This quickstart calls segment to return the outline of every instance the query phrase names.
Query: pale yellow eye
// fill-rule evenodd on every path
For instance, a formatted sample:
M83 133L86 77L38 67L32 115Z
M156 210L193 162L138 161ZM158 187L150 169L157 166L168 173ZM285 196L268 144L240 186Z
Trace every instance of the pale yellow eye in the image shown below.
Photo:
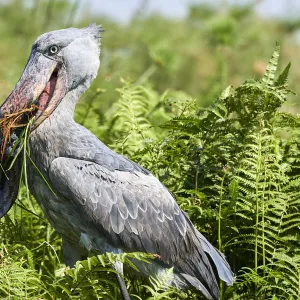
M49 47L49 53L51 54L55 54L59 51L59 47L57 45L53 45Z

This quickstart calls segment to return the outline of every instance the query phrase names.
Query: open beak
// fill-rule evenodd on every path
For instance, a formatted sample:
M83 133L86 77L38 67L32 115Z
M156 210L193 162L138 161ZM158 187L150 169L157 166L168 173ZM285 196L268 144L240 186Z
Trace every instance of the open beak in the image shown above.
M62 64L50 58L33 49L22 75L14 89L5 101L0 107L0 120L7 117L25 111L19 117L15 119L13 125L5 129L0 127L0 141L2 144L2 153L0 161L5 161L7 155L3 155L4 151L11 148L13 146L7 138L5 140L5 133L7 136L7 129L10 136L18 127L21 124L27 124L31 118L35 117L30 129L31 131L35 129L47 118L48 118L66 94L66 85L67 79L65 70ZM21 159L18 157L15 162L16 166L13 166L12 169L4 174L3 170L0 170L0 218L6 214L16 199L19 186L21 162L20 164Z
M31 116L35 116L35 120L31 129L33 130L39 125L48 117L49 117L65 95L66 91L66 78L65 71L61 63L48 57L37 51L33 50L26 65L21 77L12 92L0 108L0 118L4 117L9 114L17 113L23 110L34 106L36 109Z

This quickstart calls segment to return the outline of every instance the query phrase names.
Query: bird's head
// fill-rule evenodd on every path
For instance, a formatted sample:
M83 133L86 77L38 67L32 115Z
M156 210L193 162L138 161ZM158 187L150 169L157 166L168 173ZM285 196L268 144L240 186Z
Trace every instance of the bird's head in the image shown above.
M82 92L87 89L90 84L97 74L100 63L99 59L100 49L100 37L101 27L91 23L91 25L83 29L71 28L54 31L41 35L34 43L28 61L20 79L12 92L0 108L0 118L6 115L18 112L31 107L35 108L33 112L35 119L33 129L43 122L55 109L66 94L76 89Z
M74 99L71 95L79 95L87 89L92 81L96 76L100 63L99 59L100 49L100 37L101 27L91 23L91 25L83 29L70 28L46 33L37 38L32 47L29 59L19 80L14 89L0 108L0 161L6 169L13 161L15 161L5 174L1 166L0 175L0 218L6 214L14 202L17 196L21 171L21 154L14 160L14 146L15 140L12 134L13 130L18 130L19 126L32 120L31 131L38 127L56 109L63 99L67 100Z

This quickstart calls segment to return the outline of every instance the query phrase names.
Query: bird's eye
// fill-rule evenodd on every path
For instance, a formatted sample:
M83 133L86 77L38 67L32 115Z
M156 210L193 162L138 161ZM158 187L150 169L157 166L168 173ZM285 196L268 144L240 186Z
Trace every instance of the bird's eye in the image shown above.
M53 45L49 47L49 54L54 55L52 54L56 54L59 50L59 47L57 45Z

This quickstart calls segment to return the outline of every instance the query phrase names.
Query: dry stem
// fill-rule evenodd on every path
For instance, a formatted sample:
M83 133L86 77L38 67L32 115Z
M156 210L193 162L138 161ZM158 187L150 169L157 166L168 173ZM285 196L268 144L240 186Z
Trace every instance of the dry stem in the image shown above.
M11 135L11 131L16 128L23 127L24 127L28 124L20 124L21 117L25 115L26 114L30 115L29 114L37 109L40 109L35 105L31 105L31 107L30 108L26 108L15 113L9 114L4 115L4 116L0 121L0 129L2 133L2 137L1 154L1 162L3 159L7 143Z

